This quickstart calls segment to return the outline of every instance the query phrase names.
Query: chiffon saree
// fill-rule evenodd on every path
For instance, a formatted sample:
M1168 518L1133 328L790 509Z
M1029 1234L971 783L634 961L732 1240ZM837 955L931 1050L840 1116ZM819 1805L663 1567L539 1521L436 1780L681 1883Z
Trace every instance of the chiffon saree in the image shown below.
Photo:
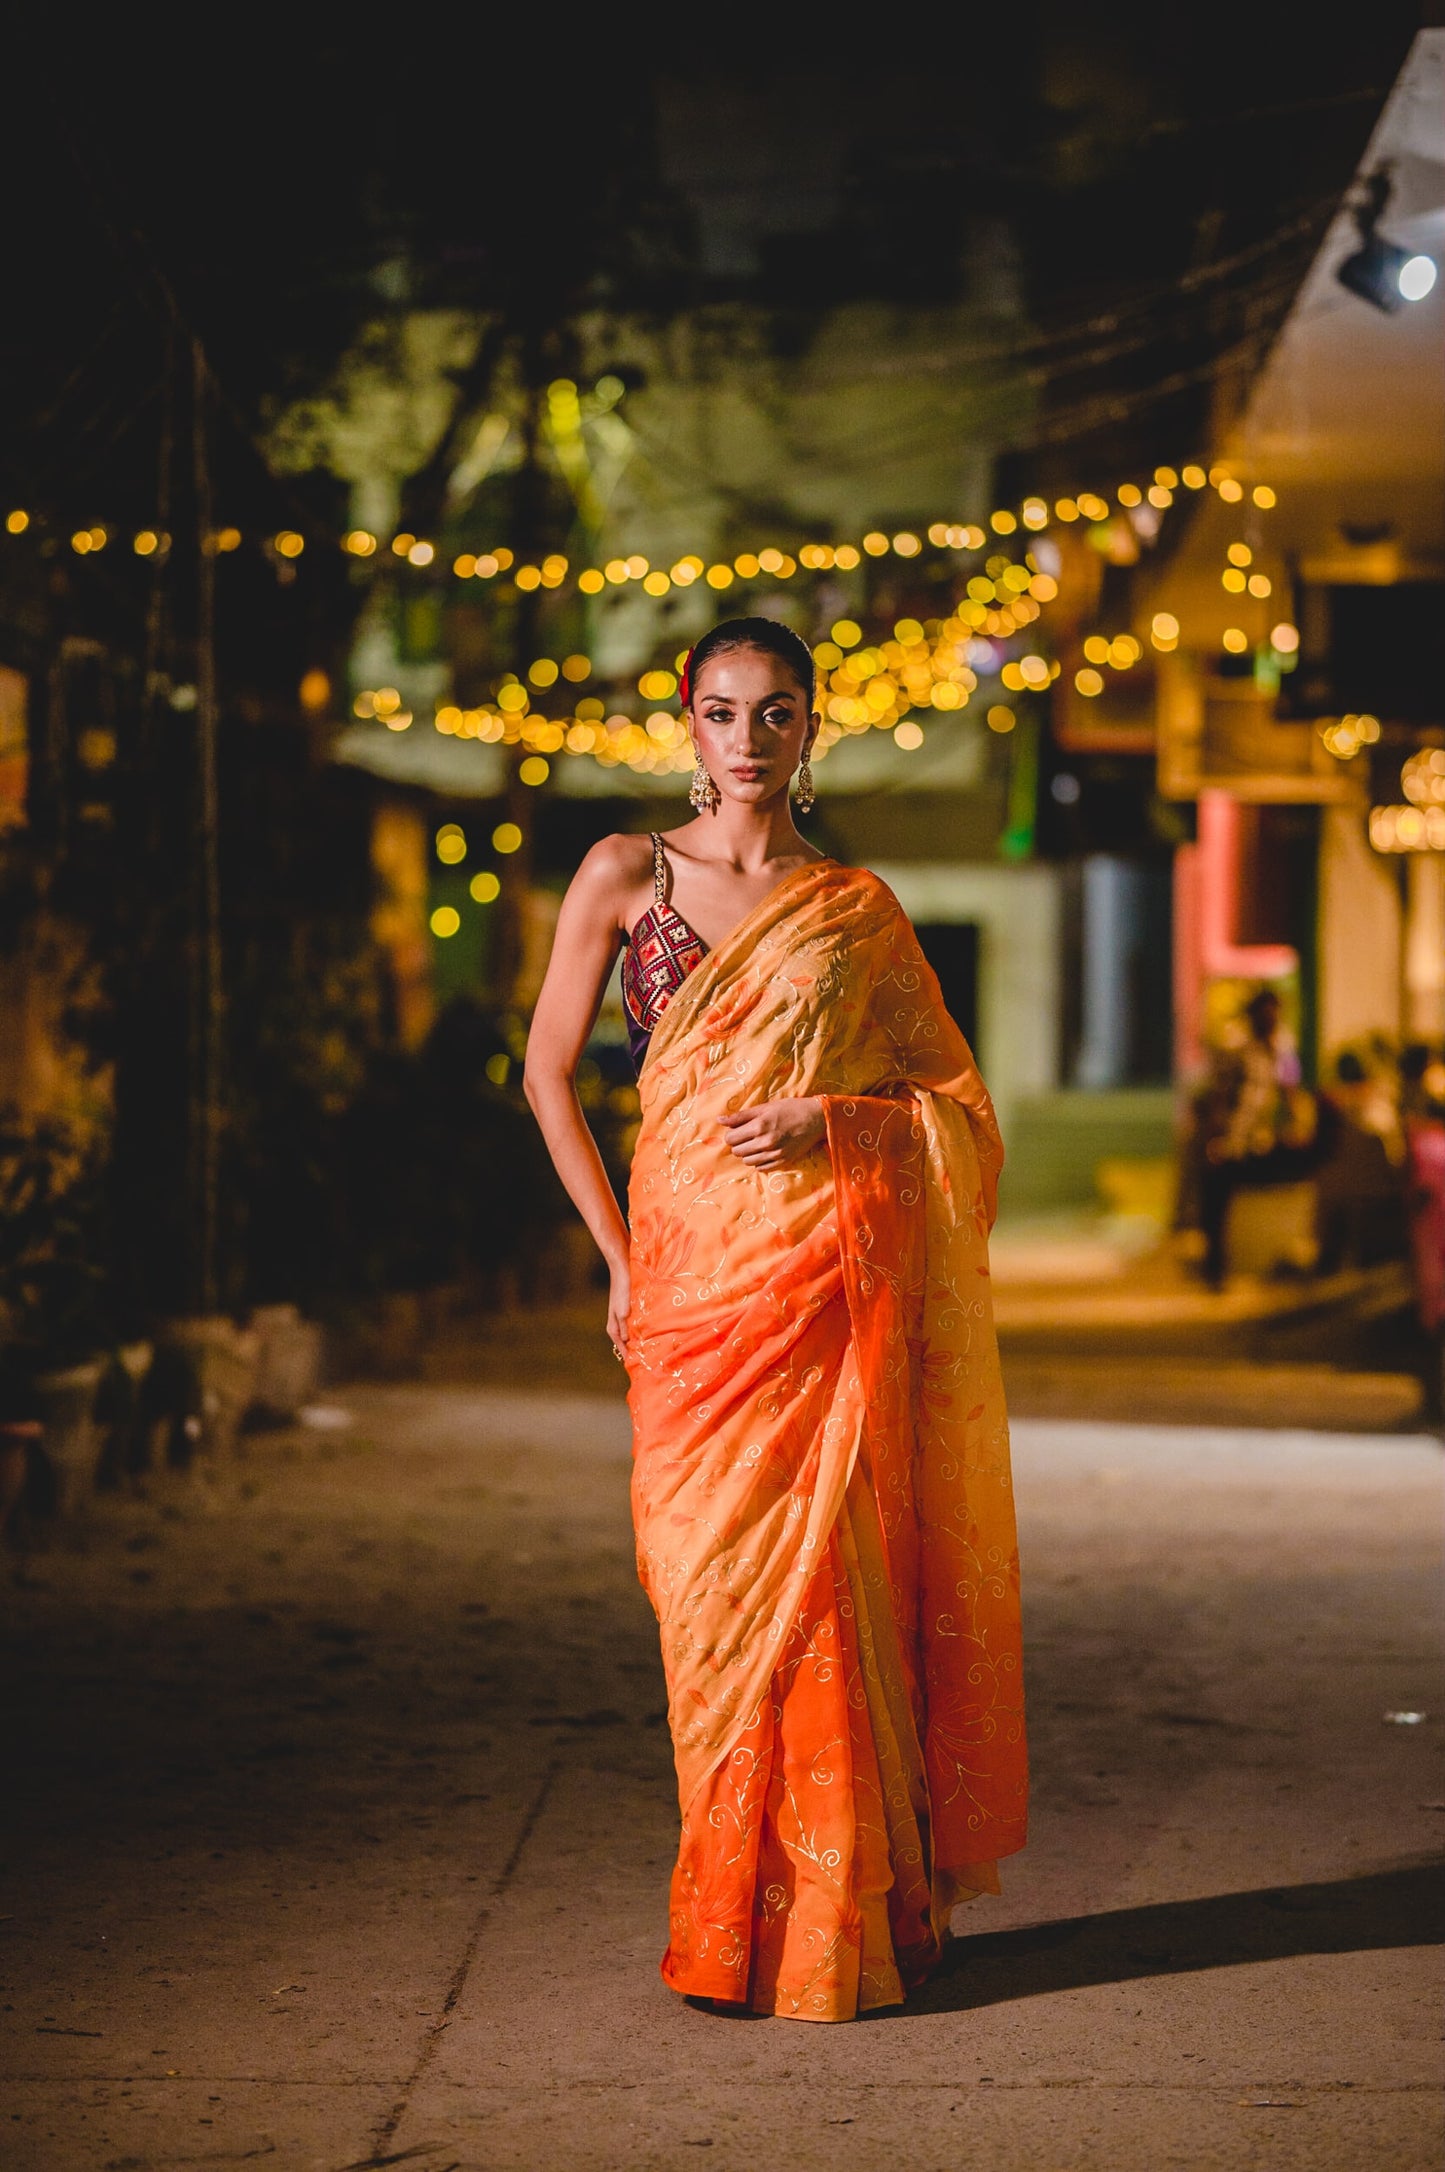
M791 874L680 987L655 1031L640 1077L642 1118L631 1177L633 1504L641 1580L659 1619L682 1820L662 1975L679 1992L806 2020L838 2020L899 2001L935 1964L956 1902L997 1888L996 1860L1024 1844L1027 1778L1022 1714L1017 1563L1005 1414L991 1311L987 1251L1002 1153L989 1097L900 906L877 877L824 860ZM797 1163L762 1173L731 1154L719 1118L767 1099L822 1095L827 1138Z

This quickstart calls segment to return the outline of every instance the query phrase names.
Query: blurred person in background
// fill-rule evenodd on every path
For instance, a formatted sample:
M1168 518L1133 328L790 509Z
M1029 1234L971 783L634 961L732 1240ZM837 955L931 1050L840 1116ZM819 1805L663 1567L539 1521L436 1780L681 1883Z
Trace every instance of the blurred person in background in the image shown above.
M1333 1081L1320 1097L1319 1150L1315 1176L1317 1195L1318 1270L1327 1274L1345 1266L1362 1267L1405 1255L1406 1237L1400 1178L1406 1149L1397 1110L1393 1070L1371 1069L1359 1054L1347 1048L1335 1060Z
M1227 1226L1231 1202L1239 1190L1294 1183L1312 1174L1317 1164L1318 1110L1313 1096L1302 1085L1298 1051L1283 1025L1280 997L1268 986L1256 992L1214 1056L1210 1079L1197 1105L1197 1209L1205 1243L1203 1274L1213 1288L1221 1288L1227 1275Z
M1401 1095L1405 1148L1405 1192L1417 1316L1425 1338L1425 1382L1429 1415L1438 1421L1445 1417L1445 1060L1423 1048L1408 1097Z

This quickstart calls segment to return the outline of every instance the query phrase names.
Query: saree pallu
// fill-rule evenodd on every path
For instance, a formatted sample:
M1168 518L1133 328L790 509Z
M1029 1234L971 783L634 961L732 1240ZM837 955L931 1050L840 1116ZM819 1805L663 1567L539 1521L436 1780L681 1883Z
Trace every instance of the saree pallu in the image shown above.
M936 1962L956 1902L997 1887L996 1860L1024 1844L1026 1801L1017 1561L1005 1416L986 1264L1002 1154L990 1100L901 908L877 877L823 861L791 875L687 978L657 1028L639 1081L643 1116L631 1175L633 1504L641 1580L659 1618L683 1825L662 1974L677 1991L820 2022L899 2002ZM827 1141L787 1168L758 1172L730 1153L720 1118L766 1099L822 1095Z

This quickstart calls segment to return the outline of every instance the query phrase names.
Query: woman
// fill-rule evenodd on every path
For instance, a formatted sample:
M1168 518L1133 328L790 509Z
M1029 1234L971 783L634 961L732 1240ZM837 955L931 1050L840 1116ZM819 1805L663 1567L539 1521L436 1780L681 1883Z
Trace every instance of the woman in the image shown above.
M995 1859L1023 1845L1026 1795L1016 1558L1007 1441L986 1263L1002 1151L987 1091L897 901L877 878L818 854L794 828L788 787L810 806L815 673L807 645L772 620L740 619L715 627L693 650L682 689L697 759L692 795L698 818L664 837L613 836L590 851L568 893L529 1041L526 1087L560 1174L610 1267L609 1335L630 1373L635 1450L633 1500L641 1579L660 1621L683 1823L663 1977L690 1997L802 2019L838 2020L899 2001L936 1963L956 1902L997 1886ZM629 1238L572 1084L619 948L643 1113L630 1182Z

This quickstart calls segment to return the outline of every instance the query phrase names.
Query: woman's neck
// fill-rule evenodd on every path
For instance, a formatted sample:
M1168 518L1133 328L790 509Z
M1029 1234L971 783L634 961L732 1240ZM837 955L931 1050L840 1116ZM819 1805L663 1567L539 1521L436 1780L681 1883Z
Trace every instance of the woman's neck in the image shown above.
M789 799L785 792L777 800L757 806L745 806L724 799L714 812L700 817L689 833L696 841L700 856L726 864L743 873L756 873L775 860L808 855L811 849L794 826Z

